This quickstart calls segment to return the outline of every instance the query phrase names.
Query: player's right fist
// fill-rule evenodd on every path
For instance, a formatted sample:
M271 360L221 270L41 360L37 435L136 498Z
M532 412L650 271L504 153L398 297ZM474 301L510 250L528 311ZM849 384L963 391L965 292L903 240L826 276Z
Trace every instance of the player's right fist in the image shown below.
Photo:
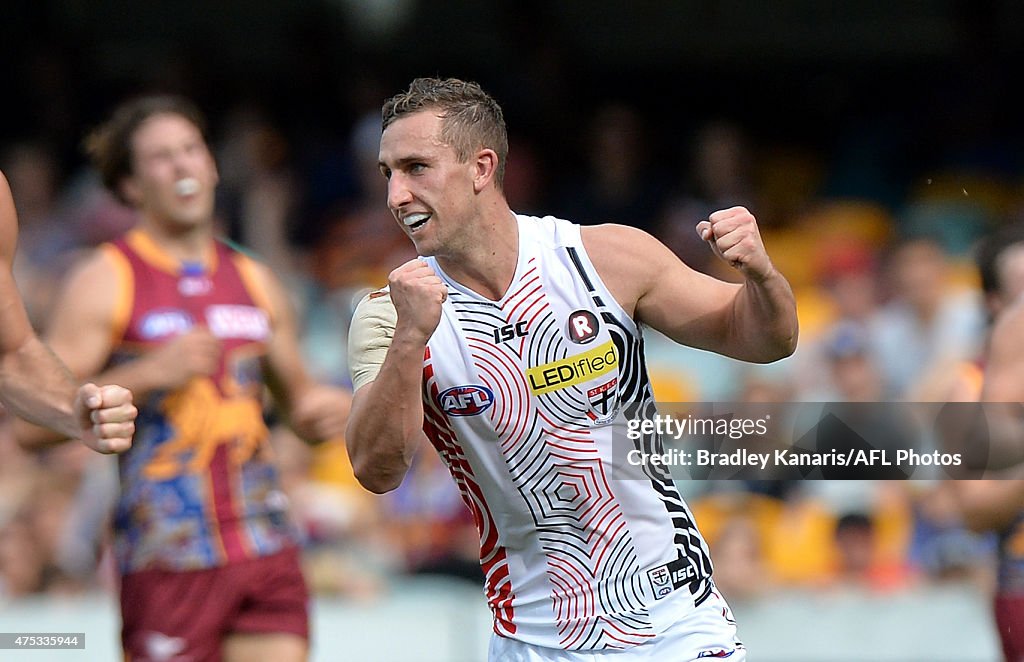
M426 342L436 328L440 320L442 305L447 298L447 287L430 266L420 259L414 259L402 265L390 273L388 278L391 298L397 313L396 336L400 333L413 333L418 340Z

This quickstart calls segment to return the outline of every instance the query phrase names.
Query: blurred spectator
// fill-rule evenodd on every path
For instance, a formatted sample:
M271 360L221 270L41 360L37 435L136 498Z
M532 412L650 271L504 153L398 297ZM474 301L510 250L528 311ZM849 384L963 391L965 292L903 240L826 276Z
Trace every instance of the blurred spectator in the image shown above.
M373 529L379 525L379 510L377 500L359 486L355 479L341 440L330 440L311 448L283 425L274 429L271 439L278 461L282 488L288 496L290 511L301 532L303 549L303 570L312 591L320 594L362 599L376 597L384 588L384 576L391 573L392 567L381 562L373 543L375 536Z
M82 172L72 180L66 188L65 205L68 210L63 233L70 237L75 249L90 248L111 240L131 229L139 218L134 210L117 200L110 192L105 189L96 173L91 170ZM82 254L76 253L73 257L77 259Z
M695 231L696 224L714 211L740 205L756 209L749 173L751 156L739 126L723 120L709 122L701 128L693 142L691 159L683 165L686 169L682 188L668 204L663 212L657 230L659 237L692 268L722 277L727 270L720 267L721 263Z
M336 384L348 385L347 336L349 323L356 304L367 290L385 285L390 271L416 255L386 204L386 180L381 174L377 164L380 124L379 113L363 115L353 128L350 137L350 150L360 189L359 197L335 209L324 220L318 240L309 248L303 283L294 288L303 317L302 344L303 353L316 376Z
M535 215L543 215L544 176L540 154L533 142L528 139L517 136L509 136L510 148L510 157L507 163L503 187L511 208L517 213Z
M967 581L984 590L991 590L993 582L993 564L995 556L995 543L992 537L972 532L966 527L961 509L957 500L956 485L947 482L917 484L913 493L914 522L912 535L907 560L933 582Z
M448 470L432 447L423 447L417 454L406 478L397 489L384 495L382 501L385 535L390 548L397 551L402 564L399 570L410 573L438 574L465 579L479 585L485 580L479 561L479 538L470 511L463 502Z
M24 142L10 146L0 159L0 168L8 178L19 218L18 250L15 255L14 272L32 324L38 330L46 318L60 280L68 265L68 253L73 247L73 237L63 231L59 206L60 186L60 167L56 157L45 145L35 142Z
M44 567L41 561L40 549L32 533L28 516L17 516L0 527L0 599L7 601L42 590L44 586Z
M259 107L245 105L234 108L227 116L225 134L216 149L220 180L218 190L219 225L234 224L221 229L225 234L253 251L285 280L292 278L296 268L295 253L289 245L289 228L299 197L298 185L290 164L290 143Z
M872 340L885 381L885 396L892 398L914 400L936 400L927 394L933 375L949 372L957 363L975 355L979 350L984 318L975 292L952 290L949 285L950 262L940 246L933 239L917 238L903 241L893 250L887 264L891 294L889 301L871 323L870 329Z
M732 588L737 593L752 597L769 586L818 587L825 585L832 565L834 551L831 543L835 518L820 500L809 496L793 482L780 498L745 492L726 492L709 495L693 501L694 518L713 550L720 544L722 535L737 535L738 540L725 542L738 544L725 559L716 559L716 580L723 560L727 565L724 572L727 582L740 579L751 572L748 563L764 564L765 568L761 581L748 587ZM749 545L752 541L731 528L736 521L745 519L757 530L758 544L741 551L741 542ZM758 560L752 556L755 551L764 559Z
M28 594L44 591L55 594L81 591L88 583L88 576L83 581L64 571L60 559L63 533L72 511L73 501L86 462L92 453L82 445L51 450L41 457L29 457L15 447L5 420L0 429L0 492L3 496L3 503L0 507L0 600L16 598Z
M889 561L881 556L875 524L871 517L859 512L852 512L840 516L835 525L836 566L833 581L840 585L860 587L873 591L890 592L907 587L913 581L910 569L902 563Z
M711 546L715 559L714 581L716 585L730 602L741 602L763 597L767 591L776 587L771 576L764 554L763 545L757 525L749 516L736 515L723 523L714 542Z
M825 390L818 399L825 401L867 402L880 402L884 400L884 390L883 375L875 360L867 330L859 322L848 320L837 324L825 339L821 346L822 372L827 378Z
M581 179L570 181L563 190L556 192L560 202L556 203L559 216L584 224L619 223L653 231L665 196L664 172L652 169L648 161L648 148L643 119L635 108L620 104L608 104L598 110L591 120L585 149L587 168Z

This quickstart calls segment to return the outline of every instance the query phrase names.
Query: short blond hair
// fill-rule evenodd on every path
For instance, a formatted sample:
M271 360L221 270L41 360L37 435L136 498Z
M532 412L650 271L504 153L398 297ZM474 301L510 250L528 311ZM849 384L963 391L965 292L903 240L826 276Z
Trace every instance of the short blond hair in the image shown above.
M508 149L507 131L502 110L498 103L476 83L452 78L418 78L413 80L408 89L387 100L382 109L382 129L386 129L396 120L403 116L430 109L438 111L442 119L441 140L454 149L460 161L465 162L479 148L493 149L498 157L495 179L498 190L502 189Z

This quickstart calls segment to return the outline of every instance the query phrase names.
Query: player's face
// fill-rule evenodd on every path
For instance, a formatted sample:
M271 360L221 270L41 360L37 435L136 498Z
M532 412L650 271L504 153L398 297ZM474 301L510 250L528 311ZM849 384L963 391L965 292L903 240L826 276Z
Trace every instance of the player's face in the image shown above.
M214 206L214 190L218 180L216 165L200 130L187 119L178 114L156 114L141 124L132 137L132 174L125 182L125 193L148 218L177 227L188 228L212 222Z
M469 162L460 163L454 149L440 140L441 118L431 111L422 111L400 118L389 125L382 135L379 157L379 168L388 181L387 204L402 229L412 240L419 255L448 255L456 252L465 241L474 210L473 165Z

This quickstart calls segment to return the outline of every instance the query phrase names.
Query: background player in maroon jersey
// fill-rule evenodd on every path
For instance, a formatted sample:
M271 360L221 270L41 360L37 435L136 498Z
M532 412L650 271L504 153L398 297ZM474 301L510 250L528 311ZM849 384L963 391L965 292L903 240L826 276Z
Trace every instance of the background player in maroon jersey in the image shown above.
M0 173L0 400L13 413L56 430L69 437L79 438L89 447L101 453L122 452L130 447L136 413L131 393L122 387L87 384L78 387L67 369L37 336L32 328L14 280L12 270L18 231L16 211L7 179Z
M121 574L122 642L129 659L264 660L276 662L305 659L308 647L308 594L300 571L296 540L273 464L262 410L264 386L268 386L294 431L309 442L342 436L351 398L346 390L313 383L300 359L295 320L283 286L267 267L215 239L214 194L219 175L204 135L204 120L192 103L178 97L148 96L125 103L86 143L107 187L139 212L138 225L124 237L100 248L69 278L50 325L49 342L76 374L119 380L133 388L141 411L135 448L120 463L121 491L114 523L115 549ZM22 428L18 434L27 445L40 439L40 431Z

